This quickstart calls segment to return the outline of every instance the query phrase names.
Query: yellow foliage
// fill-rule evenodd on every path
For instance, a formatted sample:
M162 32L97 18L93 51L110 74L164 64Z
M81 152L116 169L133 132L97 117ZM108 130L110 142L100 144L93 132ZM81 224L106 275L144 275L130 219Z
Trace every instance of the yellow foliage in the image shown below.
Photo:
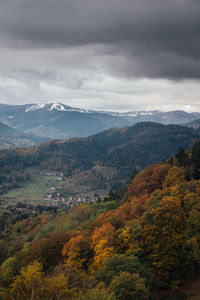
M42 290L43 282L42 278L43 274L42 270L42 266L39 262L35 261L35 262L22 269L19 275L17 275L14 281L11 286L11 292L13 296L15 296L15 300L40 300L43 292Z
M131 234L131 228L129 227L125 227L122 232L119 236L119 238L121 238L125 244L128 244L129 240L130 242Z
M114 253L113 242L114 228L110 223L106 223L108 224L105 224L101 227L100 228L96 228L92 236L92 244L91 244L94 250L95 255L94 258L94 266L95 268L99 267L103 260L110 256Z
M45 295L46 296L48 296L48 299L61 299L61 297L66 296L66 297L70 295L71 293L71 292L68 287L68 278L65 274L61 273L59 273L59 274L45 279L46 290Z
M114 248L112 247L106 247L106 245L105 241L101 241L95 248L96 252L95 250L94 265L97 269L105 259L113 255L114 253Z
M186 169L183 167L172 166L174 167L170 168L164 182L164 187L167 187L179 184L180 183L184 182L186 174Z

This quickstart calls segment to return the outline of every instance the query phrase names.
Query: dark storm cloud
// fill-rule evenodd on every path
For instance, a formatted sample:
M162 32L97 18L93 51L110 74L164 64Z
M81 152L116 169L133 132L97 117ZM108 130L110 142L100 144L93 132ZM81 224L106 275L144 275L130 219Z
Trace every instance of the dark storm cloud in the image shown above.
M1 43L10 47L27 48L47 48L47 56L49 48L64 47L68 48L81 47L87 45L95 45L96 54L104 58L105 67L108 71L120 76L131 77L168 78L173 79L200 78L200 0L170 0L166 1L158 0L47 0L8 0L0 2L0 33Z

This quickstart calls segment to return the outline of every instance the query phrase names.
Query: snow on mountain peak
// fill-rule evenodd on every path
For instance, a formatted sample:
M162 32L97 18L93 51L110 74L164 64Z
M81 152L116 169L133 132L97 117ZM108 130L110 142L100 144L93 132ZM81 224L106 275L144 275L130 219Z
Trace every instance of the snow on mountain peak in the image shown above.
M87 113L90 112L83 109L76 108L69 106L59 103L52 103L48 105L48 110L57 110L61 111L74 112Z
M88 110L77 108L62 104L63 103L54 102L56 103L46 103L32 104L27 107L25 111L26 112L30 112L39 110L43 109L47 111L59 111L68 112L89 113L101 113L110 115L114 116L123 117L135 117L153 115L156 113L163 113L160 111L136 111L120 112L102 111L98 111Z
M58 111L75 112L85 113L89 113L92 111L81 109L80 109L72 107L59 103L52 103L46 104L42 103L40 104L34 104L28 107L25 111L26 112L37 111L35 110L45 109L49 111L57 110Z
M56 109L54 110L66 111L67 110L62 104L58 103L53 103L52 105L51 103L51 107L47 110L53 110Z
M37 110L45 107L45 104L35 104L31 106L24 111L27 112Z

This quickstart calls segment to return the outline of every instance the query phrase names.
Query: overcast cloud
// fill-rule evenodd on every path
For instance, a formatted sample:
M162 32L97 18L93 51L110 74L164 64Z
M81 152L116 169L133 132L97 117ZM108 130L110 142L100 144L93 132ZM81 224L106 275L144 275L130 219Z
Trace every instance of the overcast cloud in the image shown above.
M119 110L146 109L173 109L200 110L200 16L200 0L194 0L100 0L0 0L0 102L5 103L51 102L58 101L75 106L89 108Z

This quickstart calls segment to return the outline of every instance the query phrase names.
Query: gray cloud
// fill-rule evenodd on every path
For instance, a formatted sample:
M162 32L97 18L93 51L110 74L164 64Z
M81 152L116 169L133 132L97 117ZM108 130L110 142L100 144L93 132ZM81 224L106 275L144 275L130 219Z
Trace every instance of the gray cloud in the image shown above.
M156 0L61 0L0 0L0 102L9 103L46 102L59 101L67 104L86 108L126 110L133 109L175 109L200 110L200 83L200 0L170 0L166 1Z
M153 0L69 0L36 0L32 1L22 0L0 1L0 26L1 44L14 48L25 48L50 49L60 47L67 48L82 47L88 45L95 45L96 56L104 57L103 63L106 70L118 76L133 77L164 78L179 79L200 77L200 2L196 0L171 0L167 1ZM87 56L85 60L91 60Z

